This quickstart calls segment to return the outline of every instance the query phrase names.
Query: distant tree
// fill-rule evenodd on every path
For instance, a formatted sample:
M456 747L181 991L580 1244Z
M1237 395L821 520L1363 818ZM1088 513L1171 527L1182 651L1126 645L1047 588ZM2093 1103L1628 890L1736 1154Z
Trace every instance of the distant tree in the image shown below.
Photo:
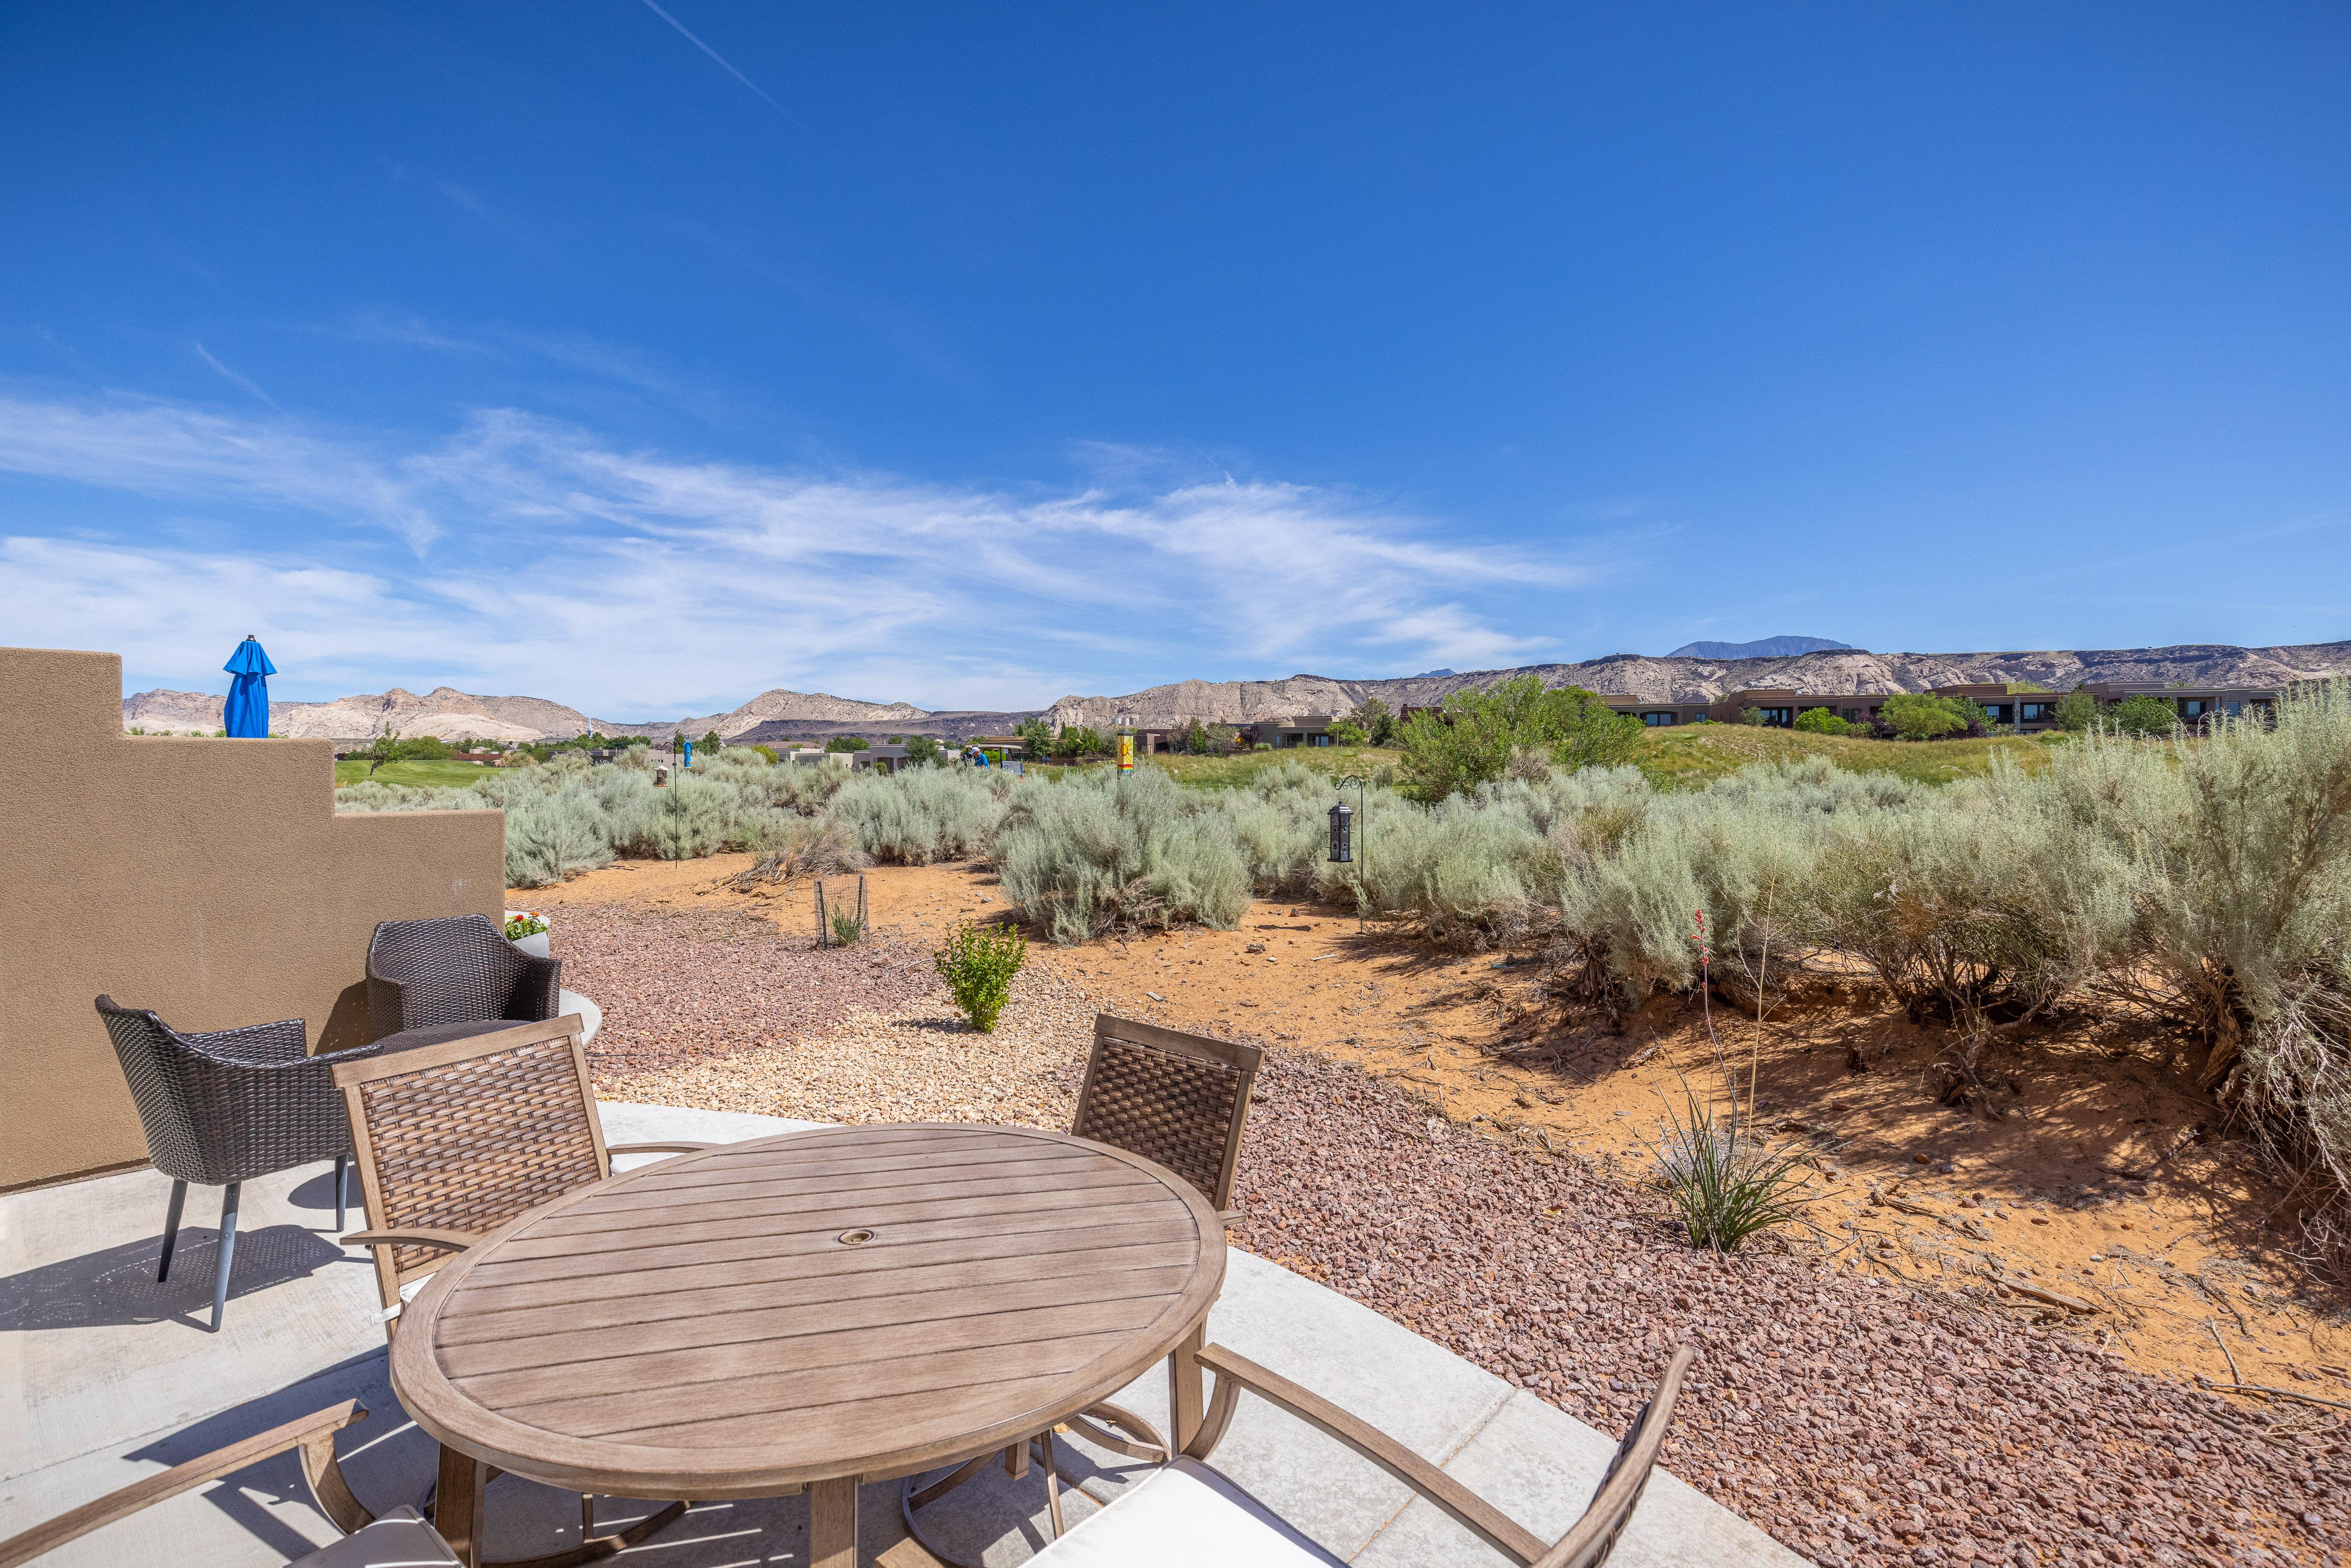
M2052 688L2030 680L2011 680L2005 684L2005 690L2011 695L2050 692Z
M935 766L939 764L944 755L943 747L938 740L929 736L914 735L905 741L908 763L917 766Z
M1980 724L1980 712L1973 703L1926 694L1905 693L1887 697L1882 709L1882 719L1905 739L1922 740L1967 732L1972 724Z
M369 773L371 777L381 766L399 759L401 744L398 730L387 727L375 734L366 753L369 762Z
M707 732L697 744L707 750L714 753L724 748L724 741L718 732L714 728Z
M1332 723L1328 730L1332 745L1359 747L1368 743L1368 733L1350 719L1342 719Z
M2119 733L2141 737L2169 736L2179 723L2178 711L2168 700L2140 693L2126 698L2104 714L2104 720Z
M1614 765L1630 759L1640 744L1644 729L1636 718L1614 713L1589 692L1578 687L1545 688L1538 676L1527 675L1499 684L1489 690L1464 688L1447 695L1442 711L1419 713L1402 731L1405 756L1399 770L1406 790L1430 802L1500 777L1520 750L1547 751L1557 765L1572 768Z
M1742 725L1760 727L1769 726L1770 718L1766 711L1759 706L1750 706L1741 709L1738 719Z
M1196 716L1179 721L1175 737L1175 744L1177 748L1193 755L1207 755L1213 747L1213 737L1208 728Z
M1353 723L1364 731L1367 743L1374 746L1385 747L1395 744L1400 727L1397 720L1384 700L1372 696L1358 706L1351 716Z
M1052 755L1058 759L1071 761L1094 755L1106 753L1114 744L1113 738L1086 727L1063 727L1052 742Z
M1235 727L1225 725L1207 726L1207 753L1213 755L1229 754L1240 745L1239 732Z
M2059 698L2053 706L2053 717L2062 730L2077 732L2088 730L2099 718L2099 705L2094 694L2078 688Z
M779 759L775 750L769 746L763 744L755 744L747 748L762 757L770 765L778 763Z
M864 737L852 735L836 735L827 741L824 749L829 752L843 753L861 751L870 749L870 743Z
M1847 721L1836 716L1833 710L1823 707L1806 708L1797 716L1793 727L1796 730L1814 734L1840 736L1848 734L1853 727Z
M1017 725L1015 733L1022 743L1024 753L1029 758L1041 759L1051 755L1054 737L1053 726L1041 716L1032 716Z
M451 747L446 742L428 735L397 742L397 750L401 760L420 761L445 760L451 755Z

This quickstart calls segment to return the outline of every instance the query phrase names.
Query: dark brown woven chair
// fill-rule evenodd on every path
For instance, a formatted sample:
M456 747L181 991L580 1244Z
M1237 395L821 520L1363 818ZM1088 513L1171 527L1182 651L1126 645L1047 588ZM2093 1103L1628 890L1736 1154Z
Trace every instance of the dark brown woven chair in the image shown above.
M335 1065L374 1056L373 1044L318 1057L308 1054L305 1020L292 1019L204 1033L176 1031L151 1010L119 1007L106 995L95 998L141 1119L151 1161L173 1181L160 1251L157 1280L167 1281L189 1183L224 1186L211 1328L220 1330L231 1274L242 1182L330 1157L335 1161L336 1230L341 1231L350 1136L342 1103L330 1079Z
M1228 1222L1235 1216L1228 1207L1251 1087L1262 1056L1260 1048L1184 1033L1143 1021L1100 1013L1071 1128L1072 1134L1155 1160L1192 1183ZM1103 1401L1061 1425L1128 1458L1165 1464L1171 1446L1144 1417L1122 1406ZM959 1568L920 1528L916 1511L971 1479L987 1460L970 1462L926 1486L912 1476L902 1484L901 1514L910 1536L933 1556ZM1015 1477L1026 1473L1032 1451L1042 1462L1050 1526L1057 1540L1063 1527L1052 1429L1006 1448L1003 1460Z
M319 1510L346 1536L298 1560L288 1568L458 1568L458 1561L440 1536L413 1511L402 1507L379 1519L357 1501L344 1480L334 1452L334 1433L367 1416L367 1410L350 1400L139 1480L1 1542L0 1568L17 1568L76 1540L162 1501L288 1451L298 1449L303 1469Z
M486 915L474 915L457 917L379 924L371 941L366 964L371 1015L381 1049L397 1051L486 1033L510 1023L551 1020L559 1011L560 960L522 953Z
M372 1247L388 1339L403 1305L444 1263L526 1211L609 1176L612 1154L692 1152L715 1146L707 1142L650 1143L607 1147L575 1015L350 1061L334 1071L350 1124L370 1228L342 1239ZM682 1515L685 1503L672 1503L619 1534L595 1537L592 1497L582 1495L582 1561L608 1555L644 1540Z
M1320 1548L1257 1499L1206 1462L1227 1430L1242 1390L1257 1396L1354 1451L1433 1504L1518 1568L1600 1568L1633 1516L1667 1437L1692 1350L1677 1346L1654 1394L1633 1420L1582 1518L1556 1541L1547 1542L1526 1530L1422 1456L1321 1396L1221 1346L1208 1345L1198 1353L1199 1363L1216 1375L1215 1389L1200 1426L1176 1462L1149 1479L1032 1559L1039 1568L1061 1568L1061 1564L1172 1561L1212 1541L1223 1562L1322 1563L1341 1568L1341 1560Z

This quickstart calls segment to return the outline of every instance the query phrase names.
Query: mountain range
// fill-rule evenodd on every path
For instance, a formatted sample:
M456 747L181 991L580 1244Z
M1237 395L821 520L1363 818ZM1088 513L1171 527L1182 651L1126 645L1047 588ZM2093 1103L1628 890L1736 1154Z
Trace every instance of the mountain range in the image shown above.
M930 735L948 741L1008 732L1027 717L1108 729L1125 718L1149 728L1196 717L1209 723L1241 724L1305 714L1347 714L1374 697L1395 708L1439 703L1451 691L1532 674L1545 683L1656 700L1713 698L1744 688L1782 687L1820 694L1887 694L1964 682L2028 680L2061 692L2086 681L2155 681L2262 687L2351 672L2351 642L2253 648L2200 644L2123 650L1881 653L1842 646L1785 654L1731 658L1616 654L1586 662L1358 681L1303 674L1275 681L1183 681L1123 695L1066 696L1044 709L1021 711L925 710L914 706L770 689L733 710L649 724L607 722L545 698L471 695L444 685L422 696L402 689L321 702L272 702L272 731L298 737L361 740L388 728L405 736L522 741L573 737L591 729L607 735L701 736L710 731L744 744L822 738L834 733ZM157 690L123 699L123 727L154 732L211 732L221 726L222 695Z

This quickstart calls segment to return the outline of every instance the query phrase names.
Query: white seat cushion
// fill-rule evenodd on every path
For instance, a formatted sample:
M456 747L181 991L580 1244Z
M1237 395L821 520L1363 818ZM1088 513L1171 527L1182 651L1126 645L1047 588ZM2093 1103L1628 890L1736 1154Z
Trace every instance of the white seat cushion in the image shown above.
M441 1537L410 1508L401 1506L359 1531L298 1560L287 1568L459 1568L458 1562Z
M1324 1551L1221 1473L1198 1461L1181 1456L1061 1538L1030 1561L1043 1568L1344 1568L1342 1561Z

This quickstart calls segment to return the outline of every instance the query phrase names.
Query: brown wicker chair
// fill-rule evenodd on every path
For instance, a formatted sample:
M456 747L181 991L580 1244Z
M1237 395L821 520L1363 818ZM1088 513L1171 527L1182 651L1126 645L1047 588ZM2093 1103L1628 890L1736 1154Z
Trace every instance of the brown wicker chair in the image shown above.
M714 1146L699 1142L641 1144L607 1148L574 1016L340 1063L332 1079L344 1098L370 1228L343 1237L345 1243L372 1246L387 1325L396 1320L401 1303L451 1257L525 1211L610 1176L612 1153L683 1153Z
M343 1241L372 1247L388 1339L394 1332L402 1303L450 1259L530 1208L610 1176L612 1154L693 1152L716 1146L704 1141L606 1145L576 1015L349 1062L334 1071L350 1124L370 1229L343 1237ZM582 1559L605 1556L644 1540L682 1515L686 1504L676 1501L615 1536L594 1537L592 1497L582 1495Z
M289 1568L458 1568L458 1561L443 1539L411 1510L402 1508L379 1519L356 1500L340 1473L334 1450L334 1433L367 1416L367 1411L351 1400L136 1481L0 1543L0 1568L17 1568L73 1541L162 1501L293 1449L299 1449L302 1467L319 1508L346 1537L298 1559Z
M380 923L371 939L366 964L370 1009L379 1050L399 1051L491 1032L511 1022L552 1020L559 1012L560 961L523 953L486 915Z
M1693 1351L1677 1346L1654 1393L1630 1425L1583 1517L1556 1541L1547 1542L1527 1531L1433 1463L1321 1396L1221 1346L1208 1345L1196 1357L1216 1377L1215 1390L1199 1427L1177 1459L1031 1559L1040 1568L1086 1568L1180 1562L1318 1563L1342 1568L1342 1563L1206 1461L1224 1435L1244 1388L1344 1445L1426 1500L1519 1568L1600 1568L1635 1512L1665 1440Z
M343 1228L350 1131L329 1076L335 1064L376 1054L372 1043L326 1055L308 1054L304 1019L295 1019L198 1034L176 1030L150 1009L121 1008L104 994L95 998L142 1123L151 1160L159 1172L172 1178L156 1279L167 1281L190 1183L225 1186L214 1268L212 1331L220 1331L231 1279L241 1187L246 1180L320 1160L333 1158L338 1232Z
M1193 1184L1228 1223L1234 1217L1229 1202L1251 1088L1263 1052L1257 1047L1193 1035L1142 1021L1100 1013L1071 1128L1072 1134L1154 1159ZM1143 1416L1105 1401L1061 1424L1096 1444L1130 1458L1164 1464L1171 1458L1171 1446ZM920 1528L915 1511L975 1477L985 1460L974 1460L926 1486L911 1476L902 1484L901 1517L916 1543L944 1563L954 1563ZM1063 1527L1052 1428L1005 1449L1007 1469L1015 1476L1026 1474L1032 1450L1042 1462L1050 1525L1057 1540Z

